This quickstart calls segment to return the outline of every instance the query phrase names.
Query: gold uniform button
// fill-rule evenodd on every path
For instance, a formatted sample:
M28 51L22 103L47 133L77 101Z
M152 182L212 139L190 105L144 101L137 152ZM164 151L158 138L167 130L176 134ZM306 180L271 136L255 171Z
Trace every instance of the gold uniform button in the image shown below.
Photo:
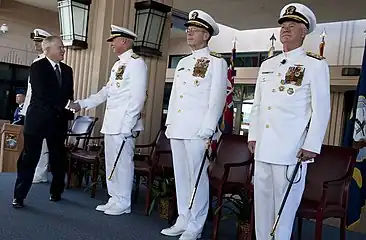
M270 125L266 124L266 128L269 128L269 126Z
M268 110L271 110L271 106L270 107L269 105Z
M180 98L183 98L183 95L180 95Z
M179 109L178 112L179 113L182 111Z

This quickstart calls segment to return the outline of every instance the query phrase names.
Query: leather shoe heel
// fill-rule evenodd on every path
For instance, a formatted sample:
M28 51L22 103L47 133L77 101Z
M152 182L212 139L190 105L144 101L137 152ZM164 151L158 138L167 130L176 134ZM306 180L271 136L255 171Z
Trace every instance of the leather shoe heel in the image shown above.
M61 200L61 196L53 195L51 195L49 200L55 202L60 201Z
M23 208L24 206L23 200L18 199L14 198L12 202L12 206L15 208Z

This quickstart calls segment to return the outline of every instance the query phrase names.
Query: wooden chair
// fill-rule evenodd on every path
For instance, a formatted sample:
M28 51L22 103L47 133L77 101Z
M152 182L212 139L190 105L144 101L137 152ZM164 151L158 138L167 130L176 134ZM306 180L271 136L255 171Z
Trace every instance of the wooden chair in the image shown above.
M323 145L320 155L316 157L315 162L308 165L305 189L301 203L297 212L298 222L298 239L301 240L302 224L302 219L315 219L315 240L322 240L322 234L323 220L331 217L336 218L340 218L340 240L346 240L346 224L345 222L347 214L348 195L348 191L353 172L354 166L356 161L357 153L357 149L334 146Z
M85 164L89 167L88 171L89 170L93 170L90 168L95 166L93 164L89 164L90 158L94 156L96 149L89 157L86 153L90 148L88 150L88 145L90 140L100 140L100 138L89 138L92 132L96 122L99 120L95 117L85 116L78 116L73 122L66 136L66 147L68 151L69 166L68 167L68 178L66 188L70 188L71 175L82 169L76 167ZM84 174L79 174L79 185L80 187ZM89 180L89 175L85 173L87 185ZM94 195L96 191L92 191L92 195Z
M172 162L171 158L170 141L166 138L165 133L165 128L162 128L157 135L153 142L146 144L137 144L135 148L140 150L145 149L149 149L147 154L136 153L134 158L135 166L136 185L134 197L135 201L138 196L140 181L140 177L144 176L147 177L147 189L145 201L145 214L148 215L149 210L151 202L151 196L152 184L156 175L161 175L161 167L168 162Z
M71 150L69 157L69 164L67 185L66 189L70 189L70 185L71 177L73 173L80 170L80 166L87 166L87 170L92 172L91 176L92 186L91 197L93 198L95 197L97 182L98 184L98 178L100 167L103 163L104 159L104 142L101 140L105 137L100 136L98 137L77 137L76 144ZM86 145L85 147L81 149L77 147L81 139L87 142L91 140L96 140L100 143L95 143L91 146ZM82 177L78 179L81 186Z
M209 175L211 196L217 196L217 205L219 208L214 216L213 223L214 224L213 228L212 239L217 240L218 236L219 225L221 216L221 206L223 203L224 194L233 194L238 193L244 189L250 199L253 199L253 188L251 183L253 167L253 158L248 149L247 141L247 137L239 135L223 134L220 139L217 154L215 161L210 163L209 170ZM251 223L251 229L253 226L252 221Z
M74 144L75 146L76 141L76 137L86 137L90 136L94 127L96 122L98 121L98 117L82 116L77 116L73 122L66 136L66 144L67 148L73 147ZM79 142L77 146L79 148L85 148L88 143L85 139L80 140L82 141L79 140Z

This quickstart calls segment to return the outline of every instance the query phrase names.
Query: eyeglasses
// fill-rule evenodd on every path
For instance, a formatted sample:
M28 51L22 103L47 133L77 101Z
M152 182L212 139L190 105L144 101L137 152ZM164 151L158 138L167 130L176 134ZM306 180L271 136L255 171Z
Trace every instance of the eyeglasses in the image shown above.
M185 32L188 33L205 32L204 30L196 29L186 29Z

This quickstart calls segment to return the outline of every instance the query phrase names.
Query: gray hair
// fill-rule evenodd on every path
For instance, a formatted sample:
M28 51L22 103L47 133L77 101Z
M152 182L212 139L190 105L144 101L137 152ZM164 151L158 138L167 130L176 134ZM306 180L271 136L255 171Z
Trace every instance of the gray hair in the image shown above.
M58 36L49 36L45 38L42 42L42 51L45 52L47 51L52 44L54 42L58 40L61 41L61 38Z

